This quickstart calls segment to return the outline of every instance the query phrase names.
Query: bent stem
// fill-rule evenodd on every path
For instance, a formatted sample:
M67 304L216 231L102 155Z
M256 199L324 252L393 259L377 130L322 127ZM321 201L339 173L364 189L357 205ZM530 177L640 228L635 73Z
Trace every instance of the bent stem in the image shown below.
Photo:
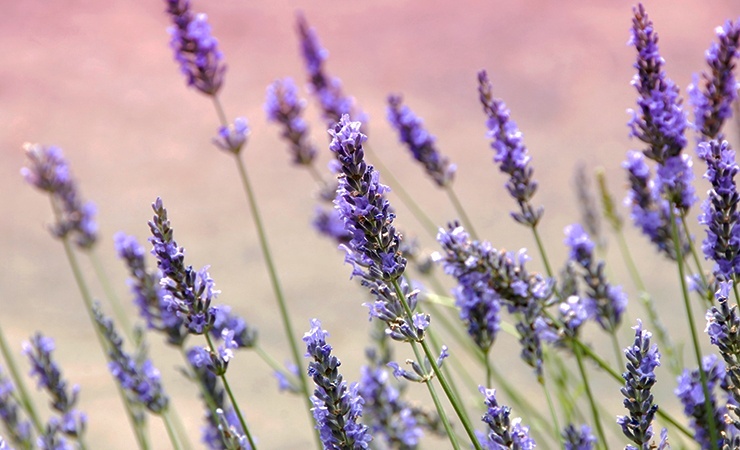
M704 398L705 411L706 417L709 427L709 432L712 443L718 442L717 424L715 423L713 411L706 373L703 367L703 358L699 343L697 332L686 283L684 269L684 262L682 256L679 238L679 231L675 219L675 215L672 204L670 207L671 213L670 217L672 226L673 241L676 252L677 258L676 258L686 314L689 325L695 356L697 360Z
M432 352L427 342L422 339L419 343L441 386L462 424L471 442L476 450L482 450L482 447L477 438L473 427L459 399L454 393L445 375L440 369L435 356ZM397 280L392 280L392 286L401 303L409 323L413 323L413 314L405 296ZM448 421L446 414L436 398L431 382L427 382L430 391L441 418ZM414 342L411 342L416 354L418 351ZM421 365L421 355L417 356ZM453 441L453 446L457 447ZM450 438L452 441L452 434Z

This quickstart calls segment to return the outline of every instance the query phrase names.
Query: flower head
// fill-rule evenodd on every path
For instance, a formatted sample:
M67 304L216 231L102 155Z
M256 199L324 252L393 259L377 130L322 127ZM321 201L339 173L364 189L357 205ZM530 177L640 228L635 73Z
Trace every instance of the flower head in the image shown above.
M237 117L232 124L226 126L222 126L219 128L217 137L213 137L213 143L222 150L238 155L246 142L250 131L246 118L242 117Z
M529 435L529 428L523 425L520 418L511 419L511 407L498 404L496 397L496 391L493 389L486 389L481 386L479 390L485 397L485 403L487 410L481 420L489 426L489 432L486 437L488 439L482 444L491 449L508 449L533 450L536 446L535 441Z
M23 146L31 165L21 169L21 173L28 183L49 194L56 212L57 220L51 230L54 235L59 238L72 237L77 246L82 249L89 249L96 243L98 227L94 219L96 211L96 206L92 202L85 203L81 200L76 183L72 177L68 164L64 157L60 148L53 146L45 146L27 143Z
M33 439L31 429L31 423L22 416L22 410L17 398L14 387L11 381L0 371L0 422L4 424L4 429L8 434L4 436L12 443L22 448L33 448Z
M211 34L211 28L204 13L196 14L190 10L190 0L167 0L167 12L170 16L173 24L168 29L171 38L170 45L174 53L174 57L180 66L181 71L186 77L188 85L194 87L206 95L216 96L222 85L226 67L223 61L223 55L218 47L218 42Z
M740 20L734 22L729 20L724 25L716 29L717 41L712 43L705 56L710 71L701 73L701 81L697 75L688 89L690 102L693 107L695 119L693 126L700 134L700 140L716 139L723 140L721 130L724 122L732 116L732 104L738 97L738 84L733 71L736 65L736 61L740 55Z
M700 444L703 450L707 450L717 448L718 443L713 444L710 439L709 426L709 419L706 413L704 390L698 369L691 370L687 369L678 377L678 385L674 392L683 405L684 413L690 420L690 425L694 432L696 441ZM723 432L726 426L723 418L727 411L725 407L719 405L714 392L716 387L725 383L725 364L711 353L702 360L702 368L706 375L707 388L710 394L709 402L713 412L713 420L719 434Z
M514 121L510 117L510 112L503 101L493 98L491 83L485 70L478 73L480 101L487 116L488 137L492 140L491 146L495 152L494 160L499 166L500 171L510 175L506 187L512 197L517 201L521 212L512 213L512 217L518 222L534 227L539 221L543 213L543 207L535 208L530 204L537 188L537 182L532 178L533 170L528 164L531 158L522 140L522 134Z
M387 112L389 121L399 134L400 141L406 145L416 160L423 164L428 175L441 187L445 187L453 182L456 169L455 165L450 163L447 157L441 155L434 144L435 138L424 129L422 120L417 117L408 107L402 104L402 98L397 95L390 95L388 99L388 105Z
M565 450L591 450L595 447L597 440L592 434L589 426L584 424L580 428L576 428L573 424L569 424L563 431L562 435L564 440Z
M311 165L315 159L317 152L315 148L309 141L307 122L301 117L306 101L298 97L298 89L291 78L277 80L268 86L266 102L264 107L269 120L278 124L282 127L281 135L290 145L289 149L293 159L293 164L304 165Z

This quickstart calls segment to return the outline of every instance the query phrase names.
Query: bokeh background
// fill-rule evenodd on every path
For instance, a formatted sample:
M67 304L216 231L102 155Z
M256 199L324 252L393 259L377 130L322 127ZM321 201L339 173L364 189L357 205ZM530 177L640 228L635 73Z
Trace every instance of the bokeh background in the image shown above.
M307 172L290 165L286 147L262 111L266 86L276 78L290 76L302 86L306 83L295 30L296 11L303 11L329 52L328 69L369 115L370 142L381 159L440 227L456 217L449 203L403 149L385 119L385 97L399 92L437 138L439 149L458 165L457 191L482 236L501 249L532 248L531 270L543 269L529 231L513 223L508 214L515 205L502 188L506 178L493 166L476 89L476 71L487 68L497 96L505 99L525 137L540 188L534 202L546 206L541 231L554 264L564 261L563 227L579 219L572 174L580 163L590 171L603 165L611 188L619 200L625 196L625 176L620 166L627 150L640 146L627 138L626 109L634 106L635 92L630 85L635 50L626 45L631 19L631 2L598 0L589 2L421 1L372 0L291 2L286 0L195 2L192 8L206 13L229 66L221 99L229 116L246 115L254 129L243 157L252 176L298 336L308 329L309 318L320 317L348 380L358 379L369 327L363 293L349 278L350 271L334 244L316 235L310 225L316 201L315 186ZM85 197L97 203L101 235L97 251L119 295L129 303L124 266L114 257L112 235L121 230L146 240L151 201L160 195L169 209L178 242L187 248L188 263L198 267L209 263L222 300L260 329L261 344L280 361L289 357L255 232L232 159L210 144L218 123L209 99L186 87L169 48L164 1L24 0L4 3L0 23L0 264L0 325L15 350L37 329L57 339L56 356L70 382L82 385L81 407L90 414L88 438L93 448L129 449L134 442L60 244L46 230L52 219L48 201L24 183L18 172L25 160L20 146L27 141L62 146ZM241 352L228 371L261 448L294 449L310 447L309 423L300 400L277 392L273 375L255 355ZM704 69L704 52L714 38L714 28L740 13L736 0L649 2L646 7L657 28L668 74L684 91L693 73ZM674 269L630 228L627 233L641 270L677 343L686 339ZM167 389L195 442L203 412L193 387L175 369L182 361L154 335L149 340ZM536 403L542 397L530 372L518 358L514 338L502 337L493 357ZM435 242L392 193L398 225L426 249L435 250ZM330 160L324 127L314 102L307 111L315 143L322 149L320 167ZM594 380L615 415L623 413L617 385L597 373ZM609 272L635 298L612 238L608 256ZM659 372L661 405L680 413L670 394L676 383L666 372ZM623 345L631 338L630 323L643 314L634 301L631 316L620 332ZM169 447L162 426L152 419L154 448ZM615 447L624 444L612 419L606 418ZM426 402L425 388L411 385L409 394ZM423 448L447 448L447 442L431 440ZM395 347L399 361L409 356L407 346ZM88 271L97 299L104 293ZM703 193L707 186L700 180L696 192ZM586 334L599 338L595 326Z

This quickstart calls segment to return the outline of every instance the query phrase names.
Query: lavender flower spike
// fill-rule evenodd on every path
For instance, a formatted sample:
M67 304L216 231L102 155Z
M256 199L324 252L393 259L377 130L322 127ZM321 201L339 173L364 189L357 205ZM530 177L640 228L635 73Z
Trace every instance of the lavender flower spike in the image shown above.
M338 78L329 76L324 69L324 63L328 55L328 51L322 47L314 29L309 26L304 16L300 13L297 17L298 32L301 42L301 51L308 74L311 92L319 101L324 118L328 127L333 127L335 123L339 122L343 115L347 114L361 121L365 121L365 114L355 110L354 99L345 95L342 91L341 82Z
M320 322L315 318L311 322L311 330L304 335L303 340L307 346L306 356L312 358L308 368L308 374L315 382L316 388L311 399L314 406L312 410L324 449L329 450L366 449L372 438L366 426L357 421L362 414L363 399L358 393L358 383L352 383L349 387L337 370L341 363L335 356L331 355L332 347L326 343L327 332L322 329Z
M51 406L60 415L49 420L49 428L60 431L65 435L76 438L81 437L84 432L87 420L86 415L75 408L79 392L79 386L75 385L68 390L66 381L62 379L61 371L52 358L51 354L55 347L53 339L37 333L32 337L30 342L24 343L24 352L28 357L32 366L31 375L37 378L39 388L46 390L52 398Z
M237 155L240 153L247 140L250 130L247 120L243 117L237 117L231 125L227 126L221 126L218 131L218 135L212 139L213 143L222 150Z
M308 127L305 120L301 117L306 101L298 97L298 89L291 78L274 81L267 89L267 96L264 108L269 120L282 126L281 136L289 142L294 165L309 165L313 163L317 153L315 148L308 140Z
M700 140L716 139L721 141L723 137L721 130L724 122L732 116L732 104L738 97L738 83L733 72L736 65L736 61L740 56L740 20L733 22L728 20L725 25L716 29L718 42L713 42L706 53L706 61L711 71L701 73L701 83L697 75L688 89L690 102L694 109L695 120L693 126L700 134Z
M650 339L652 334L642 328L642 323L638 320L637 326L633 327L635 331L634 345L626 348L624 352L627 359L627 371L622 375L625 380L625 386L620 390L625 398L623 404L630 414L625 416L618 416L617 421L626 436L638 445L641 450L646 450L653 448L651 442L653 436L652 421L659 407L653 402L652 387L656 384L655 368L660 365L660 354L655 344L651 345Z
M684 407L684 413L690 420L689 424L694 432L696 441L701 445L702 450L716 449L721 442L712 443L709 430L709 419L706 414L705 397L698 369L690 370L686 369L678 378L678 385L674 392ZM725 376L726 372L724 363L713 354L703 357L702 368L706 374L707 382L714 419L718 434L721 435L725 433L726 424L723 419L727 413L726 408L718 404L714 391L719 386L725 385L726 381Z
M589 426L584 424L579 429L570 423L563 431L562 435L564 440L564 444L565 450L591 450L595 448L597 440L592 434Z
M510 177L506 184L506 188L519 205L521 213L512 213L512 216L517 222L535 227L543 215L543 207L535 208L529 203L537 190L537 183L532 179L533 169L527 165L531 159L522 141L522 134L517 127L516 123L510 119L510 112L503 101L493 98L491 83L485 70L478 73L480 101L487 116L488 137L492 139L491 146L495 152L494 160L499 166L501 172L507 173Z
M706 259L712 259L715 263L714 273L718 278L725 280L733 279L740 271L740 214L737 209L740 198L734 178L740 169L736 162L735 153L727 141L719 142L713 139L699 144L697 152L700 158L706 162L708 167L704 177L709 180L712 186L705 201L701 205L702 213L699 217L699 223L706 226L707 236L702 243L702 249Z
M0 371L0 422L2 422L4 429L8 434L5 436L8 440L8 445L12 444L22 448L33 448L33 438L31 430L31 423L21 415L21 408L14 391L14 387L11 381L3 375L2 371Z
M24 149L30 161L30 167L21 168L21 174L28 183L49 194L57 212L57 221L51 230L52 234L59 238L73 237L76 245L83 250L92 248L97 239L97 225L94 219L96 209L94 203L83 203L81 199L75 182L71 175L68 164L59 147L25 143Z
M634 67L638 70L632 81L639 94L637 111L631 111L632 117L629 123L632 135L649 145L645 155L661 164L665 163L667 159L678 156L687 143L684 133L688 123L682 107L677 86L668 78L663 70L664 61L658 50L658 37L652 22L648 17L642 4L638 4L634 9L633 25L629 44L634 45L639 53Z
M389 121L399 134L399 140L407 146L416 160L423 164L428 175L441 187L451 185L454 180L456 166L450 163L447 157L441 155L434 144L435 138L424 129L422 120L415 115L408 107L402 104L402 98L397 95L390 95L388 99L388 105L387 112Z
M482 443L484 447L490 450L501 450L505 449L518 450L533 450L536 446L535 442L529 435L529 428L522 425L520 418L510 419L511 407L499 405L495 396L496 393L494 389L486 389L481 386L479 390L485 397L485 403L487 407L487 412L482 416L482 421L488 424L490 431Z
M123 350L123 341L116 331L112 320L104 316L97 304L92 307L95 319L101 332L108 344L109 370L132 401L145 407L154 414L163 414L167 409L169 400L162 387L159 372L148 358L142 358L140 354L135 358L130 355Z
M171 16L173 25L167 29L171 37L170 45L174 53L175 60L179 63L181 72L185 75L188 85L194 87L206 95L215 96L222 86L226 67L223 61L223 55L218 48L218 42L211 34L211 29L205 14L194 14L190 8L190 0L167 0L167 13Z

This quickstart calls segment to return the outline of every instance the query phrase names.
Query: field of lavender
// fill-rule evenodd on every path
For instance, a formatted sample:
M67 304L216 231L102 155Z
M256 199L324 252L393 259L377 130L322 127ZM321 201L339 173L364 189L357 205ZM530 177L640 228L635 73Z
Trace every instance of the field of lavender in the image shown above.
M599 1L580 8L479 2L463 5L380 2L294 5L289 2L250 5L172 0L147 5L15 3L0 21L0 45L11 62L3 67L0 186L6 218L0 222L2 250L0 336L0 448L480 448L670 448L740 448L734 405L740 401L736 304L740 299L732 282L740 271L735 153L740 137L737 103L738 11L731 2L622 5Z

